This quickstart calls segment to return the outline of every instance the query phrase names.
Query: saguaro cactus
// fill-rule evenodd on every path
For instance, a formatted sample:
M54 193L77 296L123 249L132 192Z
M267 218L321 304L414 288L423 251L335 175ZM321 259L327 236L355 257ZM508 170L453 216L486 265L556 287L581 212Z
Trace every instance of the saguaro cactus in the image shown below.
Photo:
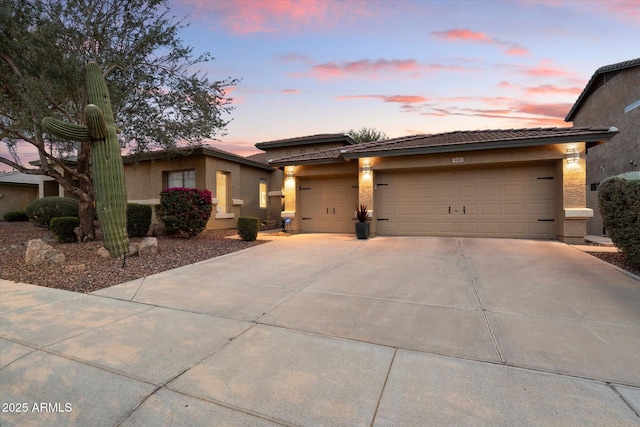
M100 68L96 63L92 62L87 64L85 69L88 103L84 111L86 125L72 124L48 117L42 120L45 131L63 138L83 142L91 142L92 148L92 177L96 202L96 209L102 232L105 246L113 258L120 258L127 253L129 244L126 227L126 213L127 205L123 163L108 89Z

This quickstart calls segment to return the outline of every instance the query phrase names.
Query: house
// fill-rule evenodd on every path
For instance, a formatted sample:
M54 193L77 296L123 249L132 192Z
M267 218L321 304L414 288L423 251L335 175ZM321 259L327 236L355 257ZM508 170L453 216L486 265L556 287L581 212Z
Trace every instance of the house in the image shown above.
M180 152L159 151L123 156L124 170L127 189L127 198L130 203L158 205L161 191L166 188L181 187L208 189L212 194L214 206L211 217L205 229L235 228L239 215L257 217L262 221L274 219L279 222L282 203L281 178L278 180L278 171L267 164L205 145Z
M621 131L606 144L590 148L586 154L586 177L587 191L586 206L594 210L594 216L587 222L587 234L600 235L606 234L598 207L597 191L599 184L604 178L626 172L640 170L640 57L632 60L604 66L596 70L564 120L576 126L614 126Z
M281 168L284 173L283 193L284 201L283 217L289 218L292 232L317 232L354 233L354 211L357 204L366 204L371 212L371 233L383 235L465 236L557 239L571 243L584 242L587 221L594 213L586 206L584 152L613 138L618 129L607 127L542 128L451 132L429 135L419 135L358 144L345 135L320 135L259 143L255 146L265 151L264 157L269 165Z
M0 220L7 212L16 211L23 211L29 203L39 197L39 188L41 180L41 176L25 174L18 172L0 172Z

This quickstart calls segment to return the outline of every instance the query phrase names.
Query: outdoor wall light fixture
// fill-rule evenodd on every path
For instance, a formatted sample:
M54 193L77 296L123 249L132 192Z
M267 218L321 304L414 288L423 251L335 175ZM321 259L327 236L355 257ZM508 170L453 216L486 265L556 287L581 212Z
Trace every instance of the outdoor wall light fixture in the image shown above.
M371 173L371 166L369 162L364 162L361 169L362 173L366 176L369 176Z
M569 149L566 154L565 157L566 160L569 165L578 163L580 158L580 154L577 149Z
M286 178L289 179L293 179L294 177L294 167L290 167L292 166L286 168Z

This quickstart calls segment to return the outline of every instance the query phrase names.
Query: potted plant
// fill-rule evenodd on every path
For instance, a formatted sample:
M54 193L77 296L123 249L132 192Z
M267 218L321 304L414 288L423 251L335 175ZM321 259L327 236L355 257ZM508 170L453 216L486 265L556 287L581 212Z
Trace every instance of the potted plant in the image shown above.
M369 236L370 223L366 221L370 218L369 217L367 207L366 205L360 205L356 207L356 217L358 221L355 225L357 239L367 239Z

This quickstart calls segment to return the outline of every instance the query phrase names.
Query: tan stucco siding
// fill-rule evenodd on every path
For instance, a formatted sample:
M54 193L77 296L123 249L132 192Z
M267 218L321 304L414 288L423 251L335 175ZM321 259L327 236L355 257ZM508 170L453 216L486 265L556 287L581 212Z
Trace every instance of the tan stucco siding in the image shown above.
M607 177L630 171L640 171L640 106L625 113L624 108L640 100L640 66L621 71L585 99L579 110L574 116L573 125L577 127L608 127L613 126L619 128L619 134L613 137L609 142L589 149L586 163L587 206L594 210L594 217L588 221L588 234L602 235L603 229L602 219L598 211L597 184Z
M558 239L570 241L580 241L584 236L586 228L586 217L566 219L566 209L585 208L586 201L585 190L585 177L584 142L531 147L469 151L449 153L361 158L346 162L324 165L299 165L294 168L294 177L288 184L285 179L285 211L290 212L300 211L299 201L297 197L299 180L312 177L317 178L343 176L357 176L358 184L359 203L367 205L371 211L376 205L376 193L374 185L376 174L393 171L430 171L428 170L491 168L544 163L555 165L554 179L555 197L555 219ZM578 150L581 156L579 163L569 167L564 157L570 148ZM374 234L377 230L377 215L374 209L371 230ZM301 230L299 218L293 218L293 230ZM365 163L370 163L371 173L366 175L362 170Z
M159 160L148 160L132 164L125 164L125 176L127 187L128 200L149 203L159 199L160 194L166 183L166 173L176 171L195 170L196 187L202 189L208 189L211 193L214 200L218 198L216 191L216 171L226 172L228 181L227 208L226 214L216 216L216 205L212 206L212 214L206 229L234 228L240 215L255 216L262 219L266 219L266 210L259 209L258 198L258 188L260 177L270 181L271 172L210 156L198 155L197 156L177 157ZM276 208L279 216L280 205L276 204Z

